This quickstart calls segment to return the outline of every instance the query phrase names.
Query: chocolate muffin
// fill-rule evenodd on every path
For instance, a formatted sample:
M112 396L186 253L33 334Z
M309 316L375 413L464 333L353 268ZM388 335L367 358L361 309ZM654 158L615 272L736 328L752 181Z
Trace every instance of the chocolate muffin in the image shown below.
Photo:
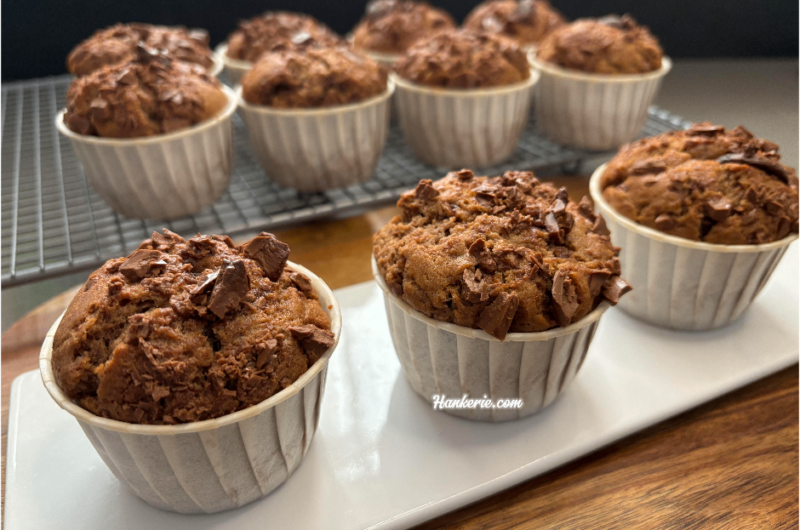
M501 34L515 40L522 46L536 44L555 29L564 25L565 21L564 17L545 0L489 0L480 4L472 10L465 20L463 27L473 30Z
M228 104L228 99L219 82L200 66L173 59L164 52L139 45L135 59L128 62L104 67L72 82L67 94L67 110L64 116L64 123L73 131L79 134L115 138L143 137L173 132L192 126L218 115Z
M530 66L524 53L514 41L490 33L467 30L446 30L419 41L396 63L396 72L401 77L418 84L437 87L458 88L478 88L508 85L522 82L530 77Z
M256 62L263 53L291 49L303 50L314 47L323 47L343 44L344 40L322 23L310 16L298 13L279 11L277 12L266 12L259 16L239 23L239 28L228 37L227 57L250 62Z
M148 47L161 51L169 57L199 65L208 70L213 66L212 52L209 46L209 36L205 30L194 29L190 30L184 27L168 27L134 23L132 24L120 24L98 31L73 49L67 59L68 71L77 76L85 76L103 67L127 62L135 58L138 43L142 43Z
M372 60L340 45L340 47L282 51L264 54L242 78L242 96L248 103L279 108L303 108L322 107L360 102L386 92L387 86L387 71Z
M365 15L353 31L353 45L355 49L388 54L402 54L416 41L439 30L457 27L449 13L423 2L417 2L406 0L371 0L367 5Z
M541 61L554 64L564 68L598 74L639 74L659 70L662 65L663 52L657 40L646 27L640 26L628 15L619 17L613 15L598 19L581 19L556 29L539 43L537 58Z
M57 384L68 397L93 414L125 422L143 424L175 424L216 418L255 405L292 384L335 343L329 322L307 277L285 265L290 248L266 232L237 248L227 236L197 236L187 241L166 229L163 234L156 232L128 257L112 259L92 275L67 309L54 337L52 364Z
M725 245L758 244L776 241L798 231L798 180L794 169L781 164L777 144L756 138L741 125L730 131L704 121L684 131L672 132L641 140L622 147L617 155L608 165L600 180L604 199L619 213L642 225L685 239Z
M510 332L539 332L578 321L596 307L604 298L614 303L631 288L619 277L618 249L612 246L603 217L594 215L591 200L585 196L578 205L570 201L565 188L557 189L548 184L542 184L529 172L512 171L496 177L475 177L471 170L450 173L440 181L421 180L415 190L403 194L397 204L403 211L374 236L373 251L379 270L392 292L418 311L434 319L472 328L479 328L501 340Z

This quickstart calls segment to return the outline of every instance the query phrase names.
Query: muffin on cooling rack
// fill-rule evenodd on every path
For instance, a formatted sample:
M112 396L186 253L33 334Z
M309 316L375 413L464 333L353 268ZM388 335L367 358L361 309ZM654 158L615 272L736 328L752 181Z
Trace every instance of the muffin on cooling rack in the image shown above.
M175 59L199 65L211 74L216 75L221 70L222 64L216 62L213 53L209 47L209 36L205 30L132 23L120 24L98 31L73 49L67 59L68 71L77 76L85 76L105 66L127 62L135 58L137 46L141 43L150 48L156 49Z
M353 31L352 40L354 48L365 53L385 66L391 66L416 41L443 29L455 28L456 24L450 15L443 10L433 7L426 3L407 0L371 0L367 5L365 15Z
M465 19L464 27L469 29L500 34L516 40L522 47L530 47L534 46L555 29L565 24L565 18L545 0L488 0L475 7Z
M187 240L165 229L163 234L156 232L129 256L110 260L94 272L48 335L40 360L45 386L59 405L75 416L115 475L140 497L158 507L181 512L212 512L237 507L261 497L287 479L303 457L315 433L327 362L335 347L341 326L338 307L330 289L308 270L287 261L290 247L266 232L238 247L228 237L199 235ZM236 484L234 495L228 487L208 488L208 484ZM183 477L177 488L174 476ZM142 479L152 486L142 489ZM111 436L117 443L106 443Z
M309 15L283 11L266 12L256 17L240 22L238 28L228 37L227 42L218 49L218 53L224 62L227 74L232 83L238 83L241 78L264 53L289 49L297 49L302 50L314 47L322 47L342 45L345 41L325 25Z
M469 166L484 167L501 162L510 156L528 119L531 88L538 79L538 74L532 73L525 54L515 41L490 33L467 30L443 30L414 44L396 64L397 113L407 141L417 157L425 163L446 168Z
M268 176L280 184L306 192L315 192L352 185L368 179L373 175L388 133L389 103L395 85L388 81L386 69L369 58L343 46L326 48L292 49L264 54L242 79L240 104L242 115L250 133L251 144Z
M172 58L164 52L139 45L134 60L105 67L72 82L67 95L67 108L55 117L59 131L70 139L91 185L116 211L133 218L166 219L184 217L212 204L227 189L232 169L232 143L230 119L236 108L236 95L199 66Z
M513 419L535 412L550 403L559 390L544 398L545 381L554 377L566 386L582 360L601 314L631 288L619 277L620 265L602 216L595 214L588 196L578 203L571 202L565 189L541 183L529 172L509 172L497 177L476 177L471 170L460 170L435 183L425 179L399 199L400 213L374 236L374 275L386 294L390 328L402 367L415 390L428 400L441 392L458 400L464 392L478 398L489 392L493 399L524 399L523 411L495 417L491 411L464 411L475 419Z
M581 19L556 29L541 41L536 52L531 54L531 63L541 72L542 80L536 95L536 113L542 131L552 140L558 143L591 150L609 150L634 139L641 129L647 117L647 111L656 94L662 79L671 68L671 62L664 55L659 43L646 27L640 26L629 15L621 16L609 16L598 19Z
M617 156L591 178L591 192L612 229L612 239L625 246L624 273L637 291L623 303L623 308L636 316L656 324L681 329L709 329L725 325L742 315L766 281L790 243L798 237L798 182L795 170L781 164L777 144L755 137L741 126L731 130L708 123L699 123L686 130L643 139L621 148Z

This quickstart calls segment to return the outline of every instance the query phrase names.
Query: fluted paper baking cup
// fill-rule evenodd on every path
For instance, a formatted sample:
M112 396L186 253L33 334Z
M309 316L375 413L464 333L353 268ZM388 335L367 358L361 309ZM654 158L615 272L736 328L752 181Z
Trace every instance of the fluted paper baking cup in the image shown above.
M211 58L213 62L212 67L208 69L208 73L214 77L218 77L223 70L224 66L222 60L217 53L213 53Z
M233 149L231 119L236 109L236 95L227 87L221 86L229 100L227 106L218 116L191 127L168 134L138 138L106 138L79 134L69 129L64 122L65 109L58 113L55 119L57 130L69 139L80 161L89 184L115 211L131 218L166 220L184 217L196 213L215 202L228 188L233 167Z
M620 247L621 276L633 287L633 291L620 299L619 307L633 316L655 325L680 330L708 330L725 326L743 315L766 283L788 247L798 236L793 234L779 241L756 245L723 245L698 242L670 235L641 225L617 213L603 198L600 180L607 165L603 164L595 171L590 180L590 192L596 207L603 216L610 231L612 244Z
M529 61L542 76L535 92L535 107L537 126L549 139L558 144L590 150L609 150L635 139L646 121L648 109L654 99L663 78L671 70L671 60L664 56L661 69L650 73L631 75L612 75L592 74L565 69L536 59L535 54L529 54Z
M247 71L251 69L253 65L251 62L232 58L227 55L227 43L221 43L215 50L215 54L224 67L225 73L230 86L234 87L241 82L241 79Z
M496 164L510 157L528 120L530 105L530 91L540 77L533 70L529 79L521 83L499 87L476 89L448 89L429 87L413 83L393 74L397 87L396 102L399 121L407 142L417 157L425 163L447 169L459 169L464 167L479 168Z
M582 365L602 315L611 305L605 300L593 311L567 327L532 333L510 333L501 341L481 330L438 321L417 311L389 290L373 256L372 263L373 275L384 294L385 306L392 340L404 374L414 390L430 403L434 403L434 396L442 396L446 399L461 400L465 394L470 399L491 399L494 403L507 399L521 399L523 404L520 409L480 408L442 409L446 412L471 420L494 422L520 419L540 411L552 403L568 386Z
M335 343L327 352L290 386L257 405L215 419L178 425L136 425L96 416L71 401L56 384L51 362L53 339L61 318L48 332L41 350L39 365L44 386L59 406L75 417L88 438L110 470L127 488L154 507L182 513L212 513L239 507L265 496L285 481L297 468L308 450L318 425L326 379L327 364L339 340L341 329L341 316L338 304L330 288L318 277L303 267L289 262L288 266L309 278L323 308L330 317Z
M372 177L386 141L389 124L389 104L395 85L389 80L385 93L359 103L310 109L279 109L247 103L241 96L241 85L237 89L241 114L249 132L251 146L267 175L280 185L306 192L316 192L349 186L363 182Z

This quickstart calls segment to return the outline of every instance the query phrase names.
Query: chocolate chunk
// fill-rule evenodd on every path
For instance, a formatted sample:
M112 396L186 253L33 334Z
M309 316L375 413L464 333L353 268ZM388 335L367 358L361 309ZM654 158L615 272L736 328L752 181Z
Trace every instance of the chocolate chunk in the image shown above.
M670 230L675 226L675 222L673 218L668 214L661 214L655 218L655 222L656 226L661 230Z
M489 298L492 290L481 277L481 273L480 268L476 273L470 269L465 269L463 275L463 280L462 297L472 303L478 303L487 301Z
M592 199L588 196L584 195L578 205L578 212L584 217L594 222L596 218L594 211L594 205Z
M642 160L634 162L629 169L629 174L633 176L638 176L658 174L664 172L667 168L666 164L660 160L649 159L651 160Z
M152 232L151 238L156 248L164 247L169 248L173 245L177 243L184 243L185 241L182 237L175 233L165 228L164 227L163 234L156 232Z
M720 133L724 133L725 129L721 126L717 126L705 123L697 123L692 125L688 130L687 128L686 134L692 136L696 135L703 136L708 136L713 137Z
M477 321L477 325L487 333L501 340L504 339L511 325L519 304L519 299L515 293L500 292L495 298L492 303L484 308L481 312Z
M556 319L561 327L566 327L570 323L579 305L578 300L577 292L571 278L563 270L559 269L556 273L553 279L553 285L551 290L554 306Z
M621 274L621 265L618 257L615 256L612 260L612 272L617 275Z
M550 211L554 213L557 217L566 211L566 205L568 200L567 195L566 189L562 187L559 191L555 199L550 208Z
M777 230L776 240L782 239L787 236L793 227L792 223L790 219L784 216L779 219Z
M745 193L745 197L749 202L754 203L755 203L758 197L758 195L756 191L753 187L749 187Z
M603 214L597 214L595 221L590 231L596 234L603 236L610 236L610 232L602 215Z
M769 200L765 205L766 210L772 215L776 215L783 210L783 205L780 203L773 200Z
M430 179L424 179L420 180L415 190L415 196L416 196L424 200L432 200L439 196L439 192L434 187Z
M68 127L79 134L89 134L92 129L92 125L88 118L80 114L72 114L68 115L65 113L64 120Z
M230 237L226 235L212 235L212 239L218 241L225 243L229 248L235 248L235 245Z
M482 270L491 274L497 270L497 266L489 251L486 247L485 241L482 239L478 239L469 247L469 254L475 259Z
M263 232L241 247L245 256L256 261L264 272L266 277L275 283L280 277L290 253L290 247L285 243L280 241L271 234L266 232Z
M603 288L603 294L613 305L617 304L621 296L632 290L632 287L619 276L618 275L614 275L607 280Z
M621 17L617 15L608 15L597 19L597 22L621 30L630 30L634 28L636 24L634 19L628 15L624 15Z
M290 280L295 284L302 293L309 297L313 296L314 291L313 290L311 282L306 276L298 272L290 272L289 275Z
M545 217L544 221L546 230L550 238L550 240L557 244L563 244L563 240L561 231L556 218L553 212L548 212Z
M228 262L224 264L220 274L216 281L207 306L209 310L219 318L224 318L228 312L236 309L247 294L249 290L249 279L247 275L244 263L241 259L232 262Z
M731 214L731 204L727 202L724 198L715 198L708 201L704 204L705 214L716 222L724 222Z
M606 281L612 274L610 271L603 269L594 269L589 274L589 286L590 292L592 297L596 297L601 291Z
M152 274L157 274L166 269L166 262L162 260L162 253L156 250L136 250L119 268L119 272L125 276L129 281L134 282L138 281Z
M474 172L468 169L463 169L455 173L457 177L460 181L468 181L474 178Z
M276 339L271 338L258 345L260 351L259 351L256 362L256 368L259 369L263 368L267 363L271 356L275 353L278 348L278 344Z
M292 335L299 343L312 363L321 357L335 342L334 335L331 331L323 329L311 324L295 327L290 328Z
M745 164L760 170L768 174L776 177L786 184L790 184L790 178L788 173L782 164L774 160L754 155L749 156L744 153L732 153L721 156L717 160L720 164L733 163Z
M189 293L191 301L197 304L205 304L205 296L211 291L213 286L215 283L220 271L216 269L215 271L202 275L198 278L199 283L192 288Z

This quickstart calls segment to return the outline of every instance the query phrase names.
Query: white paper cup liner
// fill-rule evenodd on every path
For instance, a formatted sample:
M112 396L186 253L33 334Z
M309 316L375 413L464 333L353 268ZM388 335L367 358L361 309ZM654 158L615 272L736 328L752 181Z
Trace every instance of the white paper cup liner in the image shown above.
M538 128L553 142L563 145L591 150L609 150L635 139L646 121L648 109L654 99L663 78L671 70L671 60L665 56L662 61L662 67L655 72L633 75L610 75L592 74L565 69L537 60L533 54L529 54L529 61L542 76L535 92L535 109Z
M215 53L219 61L223 64L226 75L230 86L234 87L241 82L241 79L247 71L251 69L253 65L251 62L232 58L227 55L227 43L223 43L215 48Z
M539 75L533 70L529 79L519 84L482 89L445 89L422 86L393 75L397 88L396 100L399 121L407 142L417 157L423 162L446 169L479 168L494 165L510 157L528 120L531 87L538 82Z
M412 388L427 401L433 403L435 395L444 395L448 399L460 400L465 394L474 399L490 398L494 403L502 399L523 399L523 407L518 409L441 409L445 412L471 420L494 422L520 419L540 411L552 403L568 386L582 365L602 314L611 306L606 300L582 319L566 327L533 333L508 333L503 342L483 331L434 320L415 310L389 290L373 257L372 262L373 276L383 292L391 336L404 373Z
M166 220L179 218L196 213L213 204L228 188L233 167L233 147L231 119L236 109L236 96L228 87L222 86L229 103L219 116L196 125L173 133L141 138L117 139L77 134L68 128L63 119L65 110L60 111L55 118L56 127L61 134L69 139L82 165L89 184L115 211L131 218Z
M611 233L611 242L620 248L621 275L634 289L622 298L618 306L635 317L655 325L678 330L708 330L725 326L743 315L768 280L787 248L798 236L793 234L777 242L757 245L723 245L698 242L670 235L641 225L617 213L603 198L599 182L607 165L603 164L595 171L590 180L590 192L597 209L603 216Z
M75 417L92 444L111 471L127 488L154 507L182 513L212 513L242 506L266 495L285 481L297 468L308 450L318 425L326 379L327 363L337 345L341 331L341 316L338 304L330 288L318 277L303 267L289 262L291 268L308 276L323 308L330 317L335 344L293 384L259 404L216 419L178 425L136 425L96 416L71 401L57 385L52 369L51 360L54 335L61 319L54 324L46 336L40 355L40 370L45 387L59 406Z
M388 134L389 122L389 103L395 86L390 80L386 91L381 95L359 103L311 109L274 109L270 107L248 104L241 96L241 86L236 88L242 117L249 131L251 147L269 178L283 186L306 192L316 192L345 187L364 182L373 176Z
M218 77L223 70L224 64L220 56L215 52L212 55L213 65L208 69L208 73L214 77Z

